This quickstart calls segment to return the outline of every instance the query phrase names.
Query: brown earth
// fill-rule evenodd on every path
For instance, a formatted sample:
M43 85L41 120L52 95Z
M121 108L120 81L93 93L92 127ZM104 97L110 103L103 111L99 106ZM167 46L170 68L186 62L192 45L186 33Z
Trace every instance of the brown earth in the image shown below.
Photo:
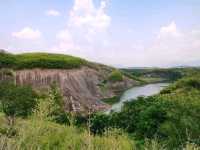
M107 77L109 73L109 69L103 68L98 69L89 67L83 67L79 69L62 70L60 69L32 69L20 70L14 71L14 76L15 80L18 85L31 85L35 89L39 91L44 91L48 89L52 83L56 83L59 87L64 98L66 112L67 111L84 112L89 110L96 111L105 110L109 108L110 106L100 101L100 99L112 97L119 93L119 92L138 84L138 82L123 76L123 81L113 83L108 81L103 89L101 84Z

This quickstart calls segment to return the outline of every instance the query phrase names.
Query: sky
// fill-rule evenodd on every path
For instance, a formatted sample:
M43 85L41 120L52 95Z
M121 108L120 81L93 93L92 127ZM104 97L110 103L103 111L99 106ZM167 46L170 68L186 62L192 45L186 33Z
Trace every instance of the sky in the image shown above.
M72 55L84 58L93 61L117 67L158 67L189 66L200 66L200 0L119 0L28 0L0 0L0 49L4 49L13 53L36 52L41 52L60 53Z

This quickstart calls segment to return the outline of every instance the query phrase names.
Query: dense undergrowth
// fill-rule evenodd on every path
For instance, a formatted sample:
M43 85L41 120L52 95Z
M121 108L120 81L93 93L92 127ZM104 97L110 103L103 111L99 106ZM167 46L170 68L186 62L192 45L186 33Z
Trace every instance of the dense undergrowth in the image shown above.
M39 150L37 149L46 150L89 150L87 149L96 150L109 150L113 149L126 150L124 149L131 150L133 146L132 142L125 134L119 134L116 132L109 132L104 134L104 136L94 136L90 134L87 130L83 129L76 128L75 126L68 126L57 124L53 122L42 120L37 119L39 118L30 118L32 119L21 120L17 120L16 124L11 128L17 132L13 135L8 135L10 136L4 134L0 136L0 149L11 150ZM3 117L1 115L1 123Z
M10 86L13 88L11 93L5 93L9 90L1 88L0 95L1 104L0 123L0 150L36 150L40 149L53 150L57 149L58 150L89 150L87 149L96 150L111 150L109 149L124 150L124 149L131 150L134 146L134 142L129 139L127 135L119 130L109 130L102 135L93 135L87 127L75 126L75 122L74 117L71 117L71 115L63 111L62 97L60 97L59 91L53 85L47 95L44 95L37 97L37 108L35 105L31 105L35 109L32 111L24 108L30 108L30 105L27 106L27 101L31 102L35 102L34 97L28 97L23 91L28 89L24 87L16 87ZM18 99L15 100L16 93L18 93L23 101ZM29 112L29 116L19 113L25 111ZM32 93L29 88L27 93ZM10 118L12 118L12 123L10 122ZM19 102L22 104L18 106ZM6 102L7 105L3 104ZM10 100L13 99L13 102Z
M1 51L0 56L0 68L4 68L23 69L41 68L56 69L69 69L78 68L82 66L87 64L87 61L80 58L67 55L57 54L39 53L29 53L14 55L15 54L3 53Z

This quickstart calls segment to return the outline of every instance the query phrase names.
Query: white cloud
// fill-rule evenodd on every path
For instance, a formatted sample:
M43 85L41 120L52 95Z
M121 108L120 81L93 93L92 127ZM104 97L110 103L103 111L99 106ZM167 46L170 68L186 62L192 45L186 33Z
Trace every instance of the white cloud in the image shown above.
M149 48L147 48L147 52L143 55L145 55L146 63L155 66L163 66L180 65L187 64L193 61L195 61L200 60L200 35L198 30L186 32L178 30L175 22L172 22L171 24L167 26L161 27L160 31L158 35L159 38L156 38Z
M105 44L105 38L101 38L103 34L105 34L110 24L111 20L110 16L107 15L105 11L106 11L107 2L104 0L100 0L100 4L97 8L94 4L94 0L74 0L74 4L72 8L69 13L69 19L67 22L66 28L60 31L59 32L56 37L57 39L57 45L52 48L58 52L58 51L62 51L69 54L81 56L79 57L81 57L91 58L94 52L95 54L94 47L96 47L99 42L103 45Z
M70 33L67 29L60 31L56 36L56 37L59 42L59 43L57 47L59 49L63 50L63 49L67 50L72 49L77 49L77 46L75 46L74 41Z
M161 27L160 30L160 32L158 36L160 38L169 37L173 37L171 36L176 37L182 36L181 35L181 34L177 29L177 28L176 24L173 20L169 25Z
M41 32L38 30L37 29L35 30L29 27L26 27L21 30L17 32L13 32L12 35L13 37L21 39L27 39L32 40L39 39L41 36Z
M99 31L103 31L107 29L109 26L111 21L111 17L107 15L105 11L107 4L105 0L101 0L100 6L96 8L94 4L93 0L75 0L74 5L71 11L70 12L69 26L77 27L82 28L88 32L90 33L94 33Z
M52 9L47 11L44 13L48 16L60 16L61 14L59 11Z
M134 41L128 43L116 41L113 43L119 43L118 45L110 47L111 48L102 49L101 56L102 57L101 61L110 64L117 66L123 67L144 66L148 66L150 67L155 66L164 67L184 65L199 65L200 61L200 29L195 30L185 31L181 30L175 22L173 22L165 26L160 27L158 30L158 34L154 36L152 40L147 42L147 41L138 42Z

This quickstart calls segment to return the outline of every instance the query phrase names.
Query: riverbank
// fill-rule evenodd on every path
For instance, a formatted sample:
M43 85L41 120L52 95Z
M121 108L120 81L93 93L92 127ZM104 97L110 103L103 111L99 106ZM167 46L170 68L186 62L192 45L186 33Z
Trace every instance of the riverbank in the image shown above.
M135 87L134 87L125 91L126 92L122 93L118 100L112 100L111 98L111 102L115 102L112 106L107 112L116 111L120 111L122 106L123 106L124 102L125 102L136 99L141 96L145 96L144 97L153 95L157 94L165 87L169 85L169 83L154 83L152 84L143 85Z
M120 101L121 93L120 95L109 98L102 99L101 101L107 104L112 105L118 103Z

